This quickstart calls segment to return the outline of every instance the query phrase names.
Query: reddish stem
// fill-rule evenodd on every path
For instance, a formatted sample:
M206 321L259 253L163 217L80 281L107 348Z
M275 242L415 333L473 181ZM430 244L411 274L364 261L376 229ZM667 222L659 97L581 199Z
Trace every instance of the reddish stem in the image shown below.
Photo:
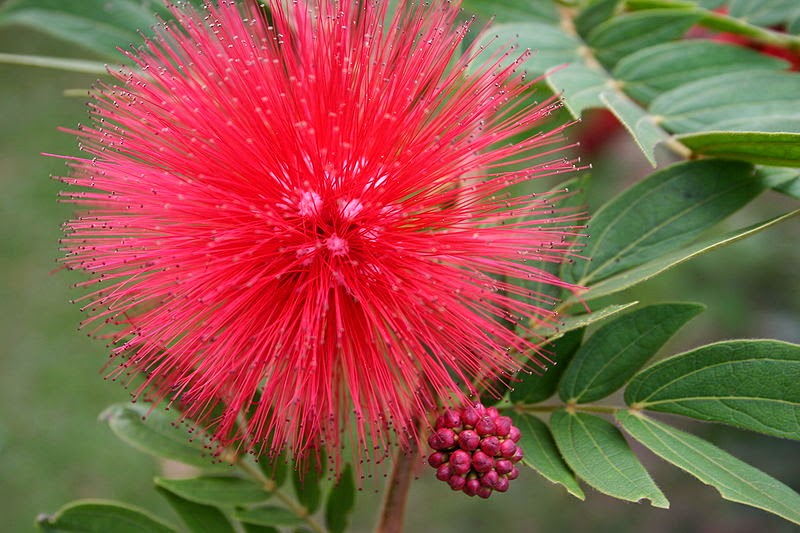
M376 533L402 533L405 513L405 507L416 461L419 455L417 442L413 442L408 450L398 450L387 486L379 523L375 530Z

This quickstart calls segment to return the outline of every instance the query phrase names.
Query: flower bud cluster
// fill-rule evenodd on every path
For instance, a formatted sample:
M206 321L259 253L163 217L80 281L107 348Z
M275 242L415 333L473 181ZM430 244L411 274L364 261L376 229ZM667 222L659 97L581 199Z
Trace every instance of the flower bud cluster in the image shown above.
M436 421L433 432L428 439L428 443L435 451L429 455L428 462L436 471L436 478L447 483L456 491L463 491L466 495L487 498L494 492L507 492L510 481L518 477L519 472L515 464L523 458L523 452L517 444L520 438L520 430L513 425L509 417L500 415L497 409L477 403L457 410L447 409Z

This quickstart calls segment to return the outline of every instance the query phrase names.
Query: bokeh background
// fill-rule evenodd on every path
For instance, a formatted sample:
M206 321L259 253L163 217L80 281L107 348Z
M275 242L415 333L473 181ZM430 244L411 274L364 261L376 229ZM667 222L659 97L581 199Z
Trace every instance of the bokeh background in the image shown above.
M76 498L115 498L149 508L173 520L175 515L152 489L152 478L164 466L119 442L97 416L107 404L128 400L128 393L118 384L105 381L100 369L107 357L104 345L75 330L82 313L67 301L80 294L69 286L80 278L57 269L59 227L72 210L56 201L60 184L48 177L65 172L64 162L40 153L78 154L74 137L56 130L86 120L85 98L64 97L64 89L88 89L95 77L0 64L0 531L34 531L33 518ZM797 531L795 527L774 516L721 500L715 491L635 446L673 505L671 512L613 500L589 489L583 504L528 470L512 486L511 492L486 501L468 500L432 478L432 470L422 467L413 486L407 511L407 531L479 531L530 532L573 531L655 532L684 531L732 533ZM661 355L669 354L707 342L731 338L766 337L800 343L800 223L798 219L684 265L630 293L615 297L618 302L639 299L647 302L685 300L704 302L709 309L683 329ZM800 490L800 456L798 444L717 426L693 425L690 429ZM647 164L623 132L607 129L605 142L589 156L594 167L589 202L592 208L648 171ZM27 29L11 27L0 30L1 52L83 57L88 55ZM725 224L733 229L794 208L797 203L770 191ZM359 496L352 530L370 531L380 499L380 481L367 480ZM588 119L571 133L578 138L591 126Z

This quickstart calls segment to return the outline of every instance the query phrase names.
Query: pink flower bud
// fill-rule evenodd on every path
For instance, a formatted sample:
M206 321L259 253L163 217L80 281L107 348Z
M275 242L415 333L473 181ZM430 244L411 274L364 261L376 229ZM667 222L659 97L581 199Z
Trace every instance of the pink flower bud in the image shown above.
M499 478L498 472L494 470L490 470L482 475L480 479L482 485L490 487L494 487Z
M495 430L495 424L493 418L486 416L482 416L475 426L475 430L478 434L482 436L492 434L494 434Z
M477 494L480 498L485 499L489 498L492 492L492 488L487 486L481 486L477 489Z
M462 421L464 425L474 427L480 419L481 415L475 408L471 407L467 407L462 411L461 416Z
M499 450L500 455L505 458L512 458L516 452L518 447L512 440L507 439L500 443Z
M473 478L467 480L463 488L464 493L470 496L475 496L478 492L481 486L480 482L477 478Z
M519 441L521 437L521 433L519 429L515 426L511 425L513 426L510 428L508 436L512 441L517 442Z
M511 470L506 476L508 480L512 480L516 479L519 475L519 471L517 467L515 465Z
M437 420L437 427L454 428L458 427L462 424L461 418L458 412L450 409L447 409L441 417L441 424L440 426Z
M448 481L453 474L452 466L448 464L442 464L437 468L436 475L437 479L444 481Z
M447 450L455 446L455 440L456 436L453 429L443 428L438 430L429 437L428 443L434 450Z
M494 420L495 424L495 434L499 437L507 437L509 434L512 427L512 422L511 418L504 416L499 416Z
M481 441L480 437L475 431L471 430L464 430L459 434L458 439L458 444L460 448L466 451L472 451L478 448Z
M459 475L453 474L447 481L451 488L455 491L459 491L464 488L467 481L463 475Z
M488 455L493 457L497 455L499 451L500 442L498 438L494 436L487 436L482 439L480 446L481 450Z
M429 455L428 460L429 465L435 468L437 468L447 462L449 458L449 454L442 452L436 452Z
M470 453L460 449L453 452L450 457L450 464L452 467L454 473L461 475L468 473L471 467L472 457Z
M472 457L472 465L475 470L480 473L487 472L494 467L494 460L488 455L481 451L476 451Z
M509 473L515 468L510 460L504 459L499 459L495 461L495 469L499 475L504 475Z
M509 486L509 480L505 477L499 477L498 481L497 482L494 487L495 490L502 493L507 491Z
M524 456L524 455L520 447L517 447L515 453L514 451L514 455L509 459L514 463L519 462Z

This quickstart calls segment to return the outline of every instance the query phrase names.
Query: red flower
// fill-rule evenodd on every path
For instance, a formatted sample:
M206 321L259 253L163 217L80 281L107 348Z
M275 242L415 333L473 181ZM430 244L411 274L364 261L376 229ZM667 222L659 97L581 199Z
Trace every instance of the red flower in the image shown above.
M111 330L117 367L110 376L144 376L133 395L152 402L179 402L186 416L212 428L217 441L275 453L287 447L295 456L322 449L333 451L346 442L384 452L395 439L402 445L418 437L413 423L440 402L461 402L474 387L521 368L511 350L535 355L538 350L528 324L551 321L552 300L520 287L524 279L567 286L530 263L541 261L561 262L570 243L575 216L557 211L546 198L509 195L510 185L573 169L568 161L536 162L551 157L559 133L540 133L512 145L511 138L535 126L557 103L525 104L521 98L531 85L504 56L488 58L474 74L468 73L477 53L457 54L469 24L457 25L458 6L437 0L426 6L403 2L385 27L386 5L322 0L307 4L274 0L267 13L254 2L243 8L230 1L197 13L191 7L172 8L177 22L160 26L158 36L127 56L138 68L114 73L118 85L100 84L91 107L93 122L76 132L89 159L71 159L72 176L62 181L84 189L63 195L87 211L67 224L65 266L91 274L87 326ZM527 165L524 171L505 172L506 164ZM517 333L500 321L517 321Z

